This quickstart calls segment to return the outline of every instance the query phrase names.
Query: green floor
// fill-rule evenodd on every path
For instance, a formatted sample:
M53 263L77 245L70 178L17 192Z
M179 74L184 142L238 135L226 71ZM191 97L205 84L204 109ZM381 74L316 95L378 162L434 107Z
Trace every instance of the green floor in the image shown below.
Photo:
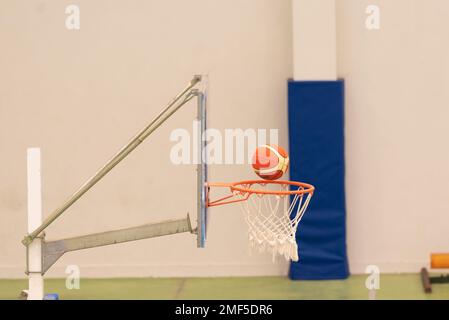
M277 277L216 278L162 278L85 279L81 279L80 290L69 290L65 288L65 279L46 279L46 293L58 292L61 299L368 299L368 293L365 287L365 275L357 275L343 281L291 281L287 278ZM377 299L449 299L449 285L435 285L433 294L424 294L422 288L419 274L396 275L381 275L381 287L377 294ZM27 284L26 280L0 280L0 299L17 299L21 290L25 288Z

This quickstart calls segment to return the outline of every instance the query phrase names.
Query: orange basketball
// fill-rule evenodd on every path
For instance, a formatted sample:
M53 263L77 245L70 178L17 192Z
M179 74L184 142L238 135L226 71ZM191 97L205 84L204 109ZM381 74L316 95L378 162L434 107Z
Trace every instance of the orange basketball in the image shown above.
M281 178L283 174L287 171L289 164L289 158L287 152L283 148L273 144L269 145L263 145L257 148L253 156L252 161L252 165L254 170L257 175L263 179L268 180L275 180Z

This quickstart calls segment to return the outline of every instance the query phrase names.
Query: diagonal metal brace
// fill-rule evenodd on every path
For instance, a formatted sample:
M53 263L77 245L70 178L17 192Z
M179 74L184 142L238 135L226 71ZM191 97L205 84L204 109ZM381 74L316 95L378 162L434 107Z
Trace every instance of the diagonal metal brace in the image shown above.
M43 221L41 225L32 232L23 238L22 242L26 247L47 228L51 224L98 182L119 163L124 159L136 148L151 134L179 109L194 97L191 91L197 83L201 81L201 75L195 75L186 88L177 95L152 121L135 136L99 170L90 178L76 191L59 207L55 210Z
M155 223L146 224L134 227L86 235L64 239L51 241L44 241L42 245L42 256L43 262L42 275L46 272L63 254L67 252L120 243L156 237L187 232L196 233L192 228L189 215L185 219L171 220Z

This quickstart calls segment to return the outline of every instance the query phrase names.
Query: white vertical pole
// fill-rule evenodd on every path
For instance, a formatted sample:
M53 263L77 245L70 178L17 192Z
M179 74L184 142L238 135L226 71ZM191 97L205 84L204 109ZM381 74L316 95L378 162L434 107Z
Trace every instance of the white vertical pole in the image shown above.
M336 0L292 0L293 38L293 77L295 81L310 80L337 80L337 74L336 19Z
M40 148L27 148L27 178L28 200L28 234L41 225L42 221L42 208L41 185L41 159ZM42 238L36 238L29 244L27 252L29 288L28 293L28 300L42 300L44 297L44 283L42 273L42 253L41 248L42 242Z

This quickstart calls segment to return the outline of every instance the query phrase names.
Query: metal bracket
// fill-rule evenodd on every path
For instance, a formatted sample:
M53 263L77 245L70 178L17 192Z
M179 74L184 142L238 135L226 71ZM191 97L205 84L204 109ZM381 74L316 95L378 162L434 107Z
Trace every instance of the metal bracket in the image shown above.
M26 246L26 267L25 274L28 275L31 273L41 273L43 272L30 270L29 261L29 246ZM41 249L42 251L43 244L45 241L45 232L42 232L41 234L36 237L36 239L40 239L42 242ZM43 265L43 259L42 257L41 265Z
M133 227L98 233L58 240L50 241L46 242L45 239L42 243L42 275L63 255L67 252L114 244L145 239L180 233L188 232L193 233L189 215L183 219L162 221L157 223L151 223Z

